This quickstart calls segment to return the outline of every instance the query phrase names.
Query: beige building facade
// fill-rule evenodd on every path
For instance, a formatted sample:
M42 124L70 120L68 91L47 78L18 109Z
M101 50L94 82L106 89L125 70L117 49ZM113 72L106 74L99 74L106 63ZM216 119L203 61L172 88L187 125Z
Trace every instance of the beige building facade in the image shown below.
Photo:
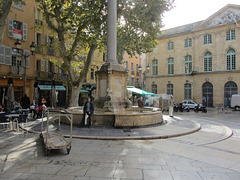
M128 81L127 85L129 86L133 86L141 88L141 83L139 67L141 65L140 62L140 56L137 54L134 56L129 55L126 51L123 56L124 67L125 67L128 72Z
M204 21L197 22L163 31L158 40L158 44L156 48L153 52L146 55L147 64L150 64L150 72L146 74L146 87L148 91L158 94L173 94L175 102L180 102L185 99L192 99L209 107L213 107L223 105L230 105L232 94L239 94L240 78L240 5L227 5Z

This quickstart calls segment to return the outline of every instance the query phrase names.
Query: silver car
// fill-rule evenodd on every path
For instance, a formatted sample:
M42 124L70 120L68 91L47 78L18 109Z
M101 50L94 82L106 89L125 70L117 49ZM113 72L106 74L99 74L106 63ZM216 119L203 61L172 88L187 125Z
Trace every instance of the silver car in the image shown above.
M199 103L194 102L196 101L190 100L183 100L182 102L183 106L189 106L190 109L194 109L194 107ZM200 105L201 107L201 104Z

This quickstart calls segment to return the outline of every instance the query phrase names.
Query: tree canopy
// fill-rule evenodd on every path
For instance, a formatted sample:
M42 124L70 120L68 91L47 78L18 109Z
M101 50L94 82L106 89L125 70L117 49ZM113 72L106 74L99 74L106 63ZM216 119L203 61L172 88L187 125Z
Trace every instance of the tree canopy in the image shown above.
M162 17L164 12L170 10L172 7L174 0L118 0L118 39L117 37L118 45L118 57L122 56L121 55L122 51L126 51L128 54L132 55L136 52L139 54L150 52L155 48L156 44L156 38L159 34L162 26Z
M58 41L56 44L64 63L63 64L69 75L71 84L74 91L78 91L85 79L92 60L91 56L96 48L104 51L106 48L107 20L107 0L101 0L37 0L40 8L43 12L48 27L57 35ZM118 17L117 33L118 56L121 57L123 51L125 51L132 55L136 52L139 54L152 51L156 44L156 36L160 33L162 13L171 9L174 0L118 0L118 5L117 9ZM80 73L76 75L73 64L74 63L82 63ZM86 59L79 60L77 57L84 52L87 54ZM72 97L73 104L76 105L76 93L74 99Z

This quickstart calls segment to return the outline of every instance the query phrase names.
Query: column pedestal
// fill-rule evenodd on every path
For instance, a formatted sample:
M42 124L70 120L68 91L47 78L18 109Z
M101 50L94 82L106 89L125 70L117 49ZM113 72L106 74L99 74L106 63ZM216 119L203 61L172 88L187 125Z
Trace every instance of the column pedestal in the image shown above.
M112 112L119 112L127 110L125 109L129 109L132 107L131 102L129 99L126 87L127 87L127 78L128 74L122 65L119 64L107 63L101 67L100 71L96 72L97 83L96 96L94 103L95 106L97 111Z

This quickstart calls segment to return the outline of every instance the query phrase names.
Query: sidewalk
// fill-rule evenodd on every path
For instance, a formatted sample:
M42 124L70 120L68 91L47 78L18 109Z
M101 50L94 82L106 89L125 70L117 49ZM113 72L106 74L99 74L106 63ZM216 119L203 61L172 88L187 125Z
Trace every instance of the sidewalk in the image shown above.
M156 139L163 139L173 137L180 136L192 133L197 131L201 129L201 125L195 121L187 120L182 120L171 118L167 115L163 115L164 122L161 124L147 126L143 127L135 128L116 128L109 126L94 126L94 125L90 128L73 125L73 129L72 133L74 138L86 139L109 140L133 140ZM36 121L31 121L28 130L29 132L41 134L41 119L34 120ZM67 137L69 137L70 129L69 131L69 126L65 124L61 124L60 131ZM44 120L44 127L46 127L46 120ZM53 126L57 126L58 124L54 122Z

